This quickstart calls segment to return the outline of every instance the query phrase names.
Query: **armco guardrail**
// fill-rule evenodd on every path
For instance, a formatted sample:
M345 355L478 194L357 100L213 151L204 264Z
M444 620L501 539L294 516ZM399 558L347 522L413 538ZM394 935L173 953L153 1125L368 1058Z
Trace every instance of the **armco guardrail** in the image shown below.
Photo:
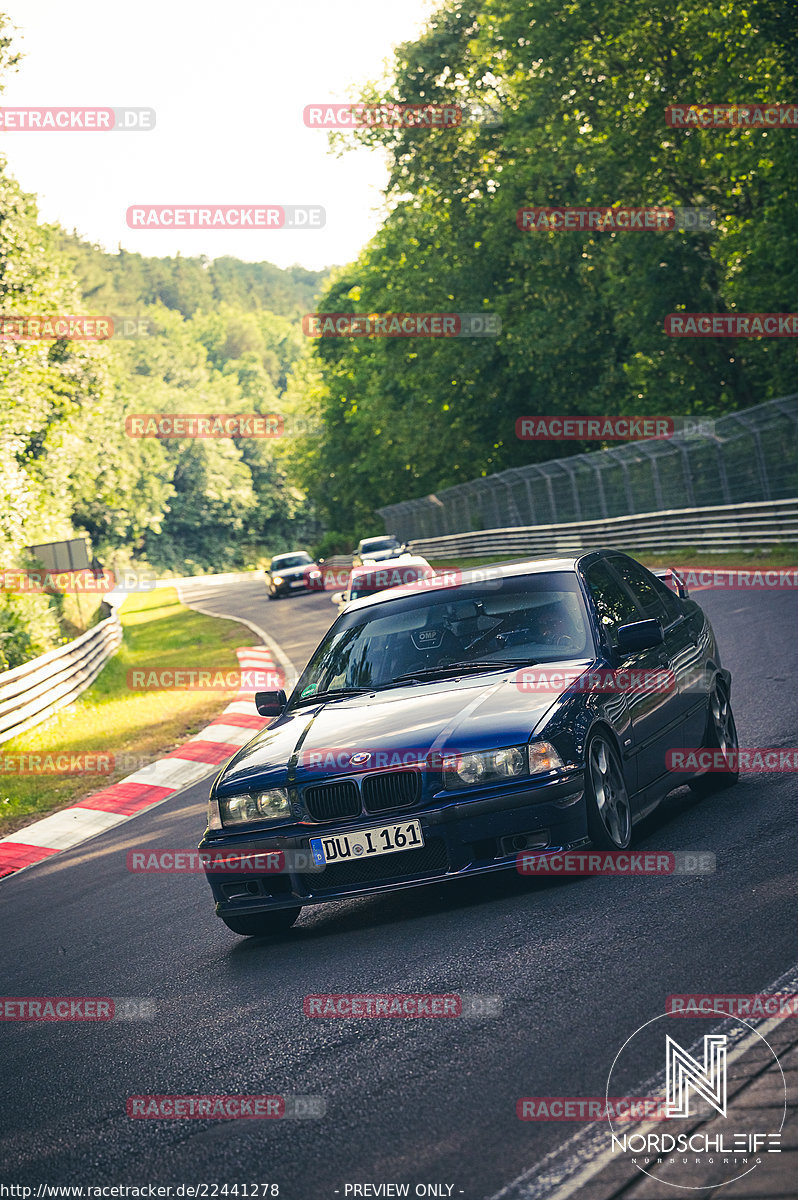
M411 541L412 552L438 559L486 555L567 553L608 545L653 553L685 546L712 552L798 541L798 498L775 501L655 512L598 520L552 525L492 529Z
M122 629L118 614L115 608L112 615L70 643L51 651L0 675L0 744L42 722L59 709L72 701L90 685L122 642Z

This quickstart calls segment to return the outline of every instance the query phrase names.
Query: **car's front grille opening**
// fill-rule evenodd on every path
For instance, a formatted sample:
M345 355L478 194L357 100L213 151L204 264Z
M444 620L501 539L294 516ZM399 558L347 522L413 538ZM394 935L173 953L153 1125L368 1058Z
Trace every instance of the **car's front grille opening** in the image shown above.
M361 811L360 795L356 783L351 780L343 780L310 787L305 790L303 797L306 808L313 819L320 821L359 815Z
M430 838L423 847L351 862L330 864L321 872L301 876L301 880L309 892L316 893L341 887L359 885L428 873L444 874L450 867L445 841L441 838Z
M369 812L379 812L410 807L418 801L421 795L421 772L417 769L408 769L368 775L363 778L362 789L365 809Z
M261 894L261 889L259 881L255 880L245 881L240 880L235 882L221 884L221 890L226 899L231 900L240 899L244 899L251 896Z
M512 854L535 849L544 849L550 845L551 835L549 829L539 829L528 832L515 834L501 838L500 843L503 855L507 856Z

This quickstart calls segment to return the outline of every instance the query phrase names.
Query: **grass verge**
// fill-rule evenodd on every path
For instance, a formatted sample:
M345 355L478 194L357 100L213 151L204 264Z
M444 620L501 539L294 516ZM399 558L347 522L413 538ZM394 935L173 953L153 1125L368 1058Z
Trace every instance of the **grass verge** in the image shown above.
M255 638L248 628L230 620L205 616L182 606L174 588L162 588L129 596L120 612L124 633L123 644L95 681L73 704L66 706L42 724L0 746L0 836L96 792L173 749L207 725L236 694L232 691L186 691L170 690L135 692L128 687L127 672L135 667L147 670L192 669L229 672L238 670L235 648L254 644ZM18 774L17 755L52 755L64 753L112 753L123 762L113 772L98 774Z

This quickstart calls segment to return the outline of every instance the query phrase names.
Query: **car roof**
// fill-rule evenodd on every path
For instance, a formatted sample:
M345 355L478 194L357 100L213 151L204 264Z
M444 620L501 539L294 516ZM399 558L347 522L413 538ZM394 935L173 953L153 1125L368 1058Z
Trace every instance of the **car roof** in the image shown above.
M309 558L310 556L307 551L300 549L293 550L285 551L272 556L270 562L274 562L275 560L296 555L304 555Z
M617 554L624 552L606 549L587 551L574 556L535 560L528 560L465 570L453 567L451 572L457 572L458 578L453 588L475 582L482 582L488 579L499 579L560 571L576 571L578 564L588 558L596 558L609 553ZM378 604L387 603L398 598L394 589L372 595L352 602L346 606L346 612ZM415 592L429 592L429 582L421 580L416 583L412 582L402 585L402 597ZM444 569L439 573L444 576L449 573ZM377 569L377 563L370 569Z
M430 564L423 557L406 554L381 562L369 563L353 566L351 570L350 581L360 579L364 576L408 567L427 568Z

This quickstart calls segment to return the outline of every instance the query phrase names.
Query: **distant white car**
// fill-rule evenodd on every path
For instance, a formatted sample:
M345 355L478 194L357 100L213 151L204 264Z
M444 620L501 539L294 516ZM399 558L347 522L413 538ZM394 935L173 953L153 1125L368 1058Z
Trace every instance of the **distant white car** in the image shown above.
M427 560L419 556L408 554L403 555L378 563L369 562L352 567L346 587L343 591L334 593L331 598L341 611L351 602L387 589L435 576L435 572Z
M385 535L379 537L375 537L361 540L353 556L353 565L357 565L389 559L393 559L405 555L408 548L406 544L401 544L395 535Z

